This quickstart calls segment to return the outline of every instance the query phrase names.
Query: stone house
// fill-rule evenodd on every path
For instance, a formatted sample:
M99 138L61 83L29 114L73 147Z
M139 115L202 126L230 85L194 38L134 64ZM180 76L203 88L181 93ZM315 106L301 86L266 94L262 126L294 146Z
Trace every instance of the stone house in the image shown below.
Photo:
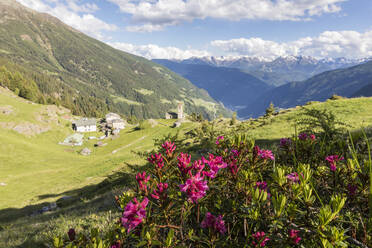
M74 130L77 132L95 132L97 131L96 120L95 118L82 118L78 120L77 120L72 123L73 130Z
M113 130L118 129L124 129L125 127L125 122L118 114L114 113L109 113L105 116L106 126L109 128Z

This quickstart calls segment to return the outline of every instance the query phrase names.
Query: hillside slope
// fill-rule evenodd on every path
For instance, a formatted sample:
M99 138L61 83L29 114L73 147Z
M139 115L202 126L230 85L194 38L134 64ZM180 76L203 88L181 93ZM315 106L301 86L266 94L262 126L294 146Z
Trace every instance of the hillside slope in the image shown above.
M168 60L162 60L158 59L153 61L163 65L175 72L186 78L198 87L207 90L212 97L217 100L222 102L226 106L233 109L241 107L245 107L246 99L256 98L260 94L273 87L266 84L266 83L251 75L234 68L218 67L206 65L191 64L179 63Z
M103 114L109 110L116 111L126 115L135 115L141 118L152 118L164 116L164 112L175 106L178 101L184 102L186 112L200 112L210 118L220 113L226 114L224 108L218 104L204 91L199 89L183 78L165 68L146 59L125 53L87 36L63 23L50 15L38 13L21 5L14 0L0 0L0 57L8 63L18 64L31 73L35 74L35 81L46 98L50 98L73 110L75 114L94 116ZM46 77L49 79L41 82L37 79Z
M293 107L298 105L302 105L310 101L323 101L335 94L346 97L351 97L356 94L359 96L364 96L363 92L357 93L358 91L372 82L372 61L348 68L324 72L309 79L301 82L296 82L290 83L268 91L261 95L257 100L249 102L249 107L240 111L239 115L243 117L256 116L263 114L266 109L269 105L272 101L276 107L285 108Z

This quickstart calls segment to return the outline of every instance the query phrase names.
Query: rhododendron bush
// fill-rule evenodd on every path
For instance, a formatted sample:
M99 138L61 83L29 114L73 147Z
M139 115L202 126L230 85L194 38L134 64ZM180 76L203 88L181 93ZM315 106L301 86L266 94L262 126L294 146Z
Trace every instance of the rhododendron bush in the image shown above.
M148 156L149 169L140 172L136 175L137 187L115 198L122 213L114 229L95 231L88 235L71 229L65 237L56 238L55 247L228 247L368 247L371 241L368 204L370 163L366 155L356 153L352 143L327 141L321 139L310 133L303 133L295 137L281 139L274 152L260 147L243 135L217 137L213 143L213 147L205 154L194 153L190 154L182 147L178 147L170 141L166 141L158 151Z

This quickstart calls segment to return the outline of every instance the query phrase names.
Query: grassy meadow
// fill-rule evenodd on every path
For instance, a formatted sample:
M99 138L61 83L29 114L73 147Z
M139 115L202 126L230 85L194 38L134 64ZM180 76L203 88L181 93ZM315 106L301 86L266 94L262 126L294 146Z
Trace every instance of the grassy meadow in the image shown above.
M74 226L79 230L91 225L98 226L111 222L118 216L114 202L114 195L124 191L133 181L133 173L147 161L138 153L150 151L154 148L154 140L175 133L179 130L184 133L200 124L192 122L185 123L179 128L170 128L175 120L158 120L156 126L138 130L133 126L128 126L120 133L120 137L102 140L108 145L101 147L93 147L97 140L86 141L82 147L74 147L59 145L68 135L72 134L71 121L74 117L67 110L53 106L35 104L14 96L11 92L0 88L0 183L4 183L0 188L0 247L45 247L45 243L55 234L62 234L66 232L66 228ZM216 131L234 127L258 140L275 141L280 138L292 136L295 132L295 124L304 110L300 107L286 110L275 116L240 122L230 127L228 119L215 120ZM372 125L372 98L357 98L351 99L328 100L324 103L312 103L305 107L332 110L340 120L348 124L350 129L357 129L364 126ZM70 197L57 210L40 214L34 214L41 208L66 196ZM80 156L80 151L87 146L93 152L88 156ZM85 137L103 135L99 132L86 134ZM19 129L17 124L24 128ZM45 132L38 133L41 129Z

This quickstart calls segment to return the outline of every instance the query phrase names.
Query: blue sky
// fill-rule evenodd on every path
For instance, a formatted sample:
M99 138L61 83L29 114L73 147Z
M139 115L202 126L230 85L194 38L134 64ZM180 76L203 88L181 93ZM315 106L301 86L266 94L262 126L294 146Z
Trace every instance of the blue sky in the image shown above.
M87 34L122 50L149 58L184 59L193 56L256 56L271 60L279 56L300 55L312 56L317 58L332 57L362 58L372 56L372 0L16 0L35 10L48 13L57 17L67 24Z

